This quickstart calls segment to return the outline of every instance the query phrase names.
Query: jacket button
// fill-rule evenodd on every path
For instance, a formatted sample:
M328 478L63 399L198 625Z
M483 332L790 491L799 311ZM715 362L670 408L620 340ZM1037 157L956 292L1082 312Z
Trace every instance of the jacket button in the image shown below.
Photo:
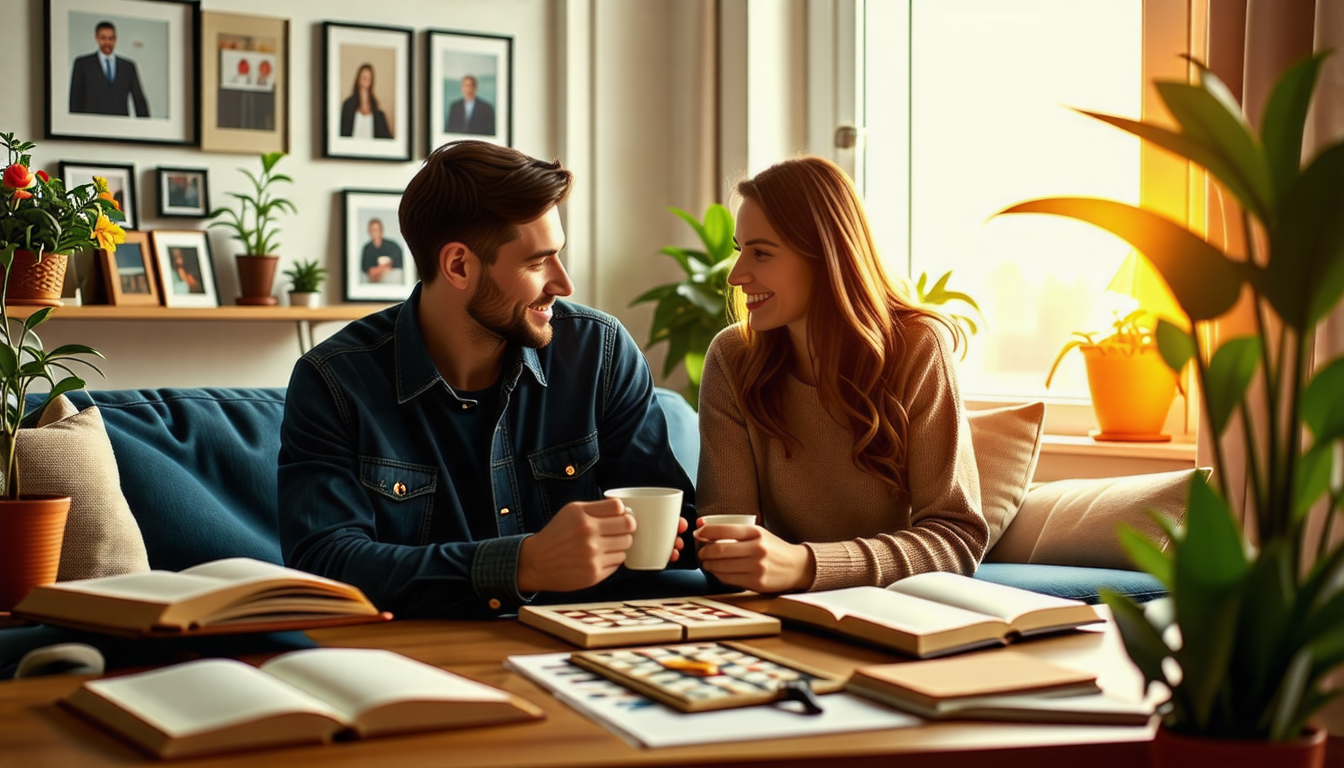
M564 471L567 476L573 476L576 471L574 465L567 465L564 470Z
M503 507L500 511L500 515L507 515L510 513L510 509L507 507Z
M501 608L501 603L498 599L492 598L488 601L488 605L491 610L497 610Z
M400 497L404 497L407 493L407 487L401 482L397 482L393 487L393 492L396 496Z
M467 403L462 403L461 407L463 411L464 410L468 410L471 406Z

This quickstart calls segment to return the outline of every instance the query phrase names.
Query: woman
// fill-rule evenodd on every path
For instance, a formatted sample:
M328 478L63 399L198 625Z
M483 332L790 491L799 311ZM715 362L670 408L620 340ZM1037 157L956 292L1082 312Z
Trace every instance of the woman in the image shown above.
M341 117L340 136L361 139L393 139L385 114L381 110L374 92L374 75L372 65L362 64L358 69L351 94L343 103Z
M827 160L811 157L780 163L737 186L744 199L738 212L735 238L741 252L728 280L745 294L746 320L723 330L714 340L707 355L700 394L701 452L697 493L699 514L756 513L760 526L702 525L697 531L702 567L729 585L765 592L831 589L860 585L884 586L913 573L935 570L972 574L984 552L989 531L981 510L976 466L952 361L959 330L939 316L914 306L905 291L886 277L860 200L845 172Z

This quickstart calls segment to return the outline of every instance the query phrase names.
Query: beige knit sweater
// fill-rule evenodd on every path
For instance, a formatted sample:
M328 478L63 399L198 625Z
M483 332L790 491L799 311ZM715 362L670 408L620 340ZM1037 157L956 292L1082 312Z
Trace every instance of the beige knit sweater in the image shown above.
M981 510L979 479L946 331L929 320L915 323L907 341L907 358L897 379L888 383L908 411L909 425L906 471L908 492L892 496L887 485L860 470L849 457L854 437L821 407L816 389L790 376L785 392L784 415L789 429L803 445L786 458L783 443L749 424L737 393L746 349L738 328L729 326L714 339L707 355L699 401L701 449L697 486L698 514L753 513L769 531L790 542L805 544L815 555L816 575L810 589L817 590L863 585L885 586L910 574L936 570L973 574L986 548L988 527Z

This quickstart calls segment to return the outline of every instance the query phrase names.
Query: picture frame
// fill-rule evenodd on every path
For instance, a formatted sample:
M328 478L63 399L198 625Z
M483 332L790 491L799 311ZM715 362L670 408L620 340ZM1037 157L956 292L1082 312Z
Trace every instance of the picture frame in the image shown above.
M52 139L191 145L198 144L197 60L198 4L189 0L44 0L45 55L44 60L45 108L45 138Z
M101 177L107 180L109 189L125 218L119 225L122 229L136 229L139 218L136 190L136 181L134 165L129 164L113 164L101 162L83 162L63 160L59 162L58 176L64 183L67 190L93 182L95 176Z
M322 157L390 161L409 161L412 156L413 77L412 66L413 30L406 28L324 22L322 37Z
M207 233L203 231L165 230L153 230L150 235L164 305L170 308L188 307L215 308L219 306L219 298Z
M383 302L397 302L408 298L419 278L414 260L399 231L398 212L402 192L394 190L369 190L343 189L343 233L342 273L344 277L344 300L352 302L370 301Z
M159 217L176 218L206 218L210 213L208 183L208 169L200 168L160 167L155 170L155 187L157 195L157 212Z
M513 40L512 36L430 29L426 34L426 77L428 85L426 132L430 151L450 141L462 139L479 139L507 146L512 146L512 54ZM469 89L475 103L470 111L465 107Z
M112 305L129 306L158 306L161 302L156 275L155 260L151 250L149 234L145 232L127 231L125 241L112 252L100 249L97 253L107 291L108 303Z
M288 150L289 126L289 19L209 11L202 11L200 19L201 78L200 144L203 151L257 154Z

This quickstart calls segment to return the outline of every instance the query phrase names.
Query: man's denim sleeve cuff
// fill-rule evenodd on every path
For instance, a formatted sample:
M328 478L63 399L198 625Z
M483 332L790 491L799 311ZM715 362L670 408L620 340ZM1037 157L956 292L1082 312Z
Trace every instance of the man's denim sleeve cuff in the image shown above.
M519 607L530 602L532 597L523 597L517 589L517 575L522 541L532 534L524 534L483 540L477 546L471 567L471 579L476 594L492 613L499 615L517 612Z

